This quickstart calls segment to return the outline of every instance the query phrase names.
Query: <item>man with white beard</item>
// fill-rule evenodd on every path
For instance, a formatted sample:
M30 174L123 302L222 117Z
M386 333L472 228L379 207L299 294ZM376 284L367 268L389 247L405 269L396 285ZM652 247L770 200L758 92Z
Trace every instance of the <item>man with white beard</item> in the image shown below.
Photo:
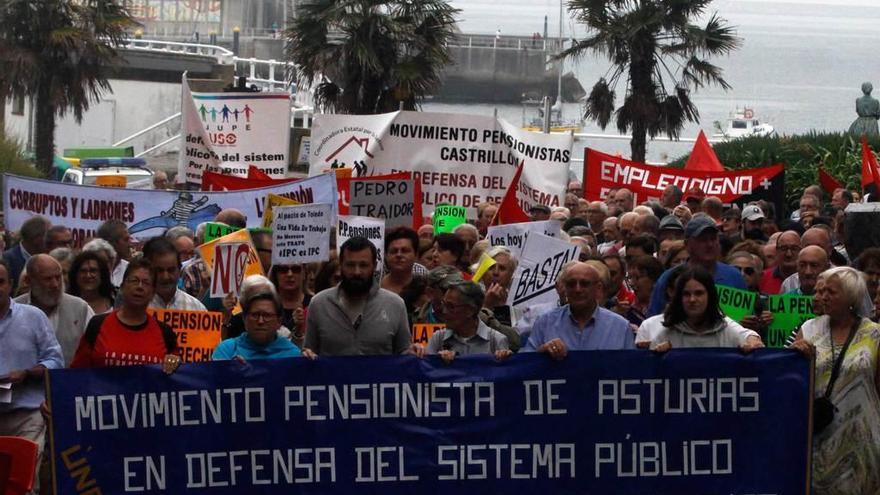
M62 350L65 366L69 365L75 353L81 337L85 331L88 322L95 313L83 299L65 293L61 265L49 255L39 254L31 257L27 262L25 268L27 280L29 284L29 292L14 299L16 303L33 305L45 313L51 324Z

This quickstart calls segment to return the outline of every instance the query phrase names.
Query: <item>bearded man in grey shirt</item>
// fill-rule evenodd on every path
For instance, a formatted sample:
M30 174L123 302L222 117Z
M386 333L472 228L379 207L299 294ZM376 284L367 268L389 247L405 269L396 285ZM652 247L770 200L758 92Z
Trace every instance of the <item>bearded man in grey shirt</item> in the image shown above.
M371 355L391 355L409 352L421 356L424 352L421 347L413 345L405 304L397 294L381 288L374 281L373 274L377 264L377 249L368 239L361 237L351 237L339 248L339 256L341 280L338 286L327 289L315 295L308 307L307 324L303 356L313 359L318 356Z

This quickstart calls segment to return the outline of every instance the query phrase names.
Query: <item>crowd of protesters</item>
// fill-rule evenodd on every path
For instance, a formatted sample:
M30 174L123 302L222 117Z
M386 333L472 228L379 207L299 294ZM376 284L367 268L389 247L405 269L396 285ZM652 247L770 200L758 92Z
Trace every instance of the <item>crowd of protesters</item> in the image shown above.
M584 200L580 183L572 182L560 207L533 206L528 213L532 221L559 220L561 238L581 247L581 258L564 265L556 282L557 302L520 308L508 306L508 295L519 260L506 246L490 246L486 235L499 206L481 203L474 223L461 225L454 232L435 235L431 226L390 228L384 237L384 266L378 267L376 247L367 239L354 237L337 247L332 240L330 261L303 265L271 265L272 235L257 231L251 236L266 273L245 279L238 297L210 298L210 269L197 253L205 234L203 225L195 231L175 226L163 235L137 244L122 221L108 220L81 249L74 249L70 230L36 215L21 226L0 264L0 381L12 383L12 402L0 404L0 435L24 436L44 446L45 414L42 380L47 369L155 364L172 374L180 362L173 330L150 315L148 308L224 311L223 340L212 353L215 361L356 355L435 354L452 367L457 356L488 354L501 361L517 353L534 352L562 360L572 351L730 347L747 352L763 346L773 314L764 306L737 322L721 313L716 284L758 292L762 295L793 294L814 297L815 315L792 337L790 346L815 359L816 396L829 392L829 400L843 408L839 396L845 389L850 410L839 411L830 425L814 436L814 493L880 493L880 366L880 311L880 248L870 248L851 260L844 246L844 209L856 196L848 190L835 191L827 205L819 187L807 187L796 211L783 220L773 204L763 201L732 207L701 191L667 187L660 199L638 203L627 189L610 190L605 201ZM413 324L444 324L426 343L414 343L411 333ZM214 221L236 228L246 228L245 216L237 210L222 210ZM495 261L478 283L471 280L482 256Z

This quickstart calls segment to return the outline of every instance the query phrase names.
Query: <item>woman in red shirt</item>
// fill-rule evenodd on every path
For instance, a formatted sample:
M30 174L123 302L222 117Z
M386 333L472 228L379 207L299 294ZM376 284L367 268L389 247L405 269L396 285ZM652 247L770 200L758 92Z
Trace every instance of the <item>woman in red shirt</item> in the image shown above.
M162 364L165 373L172 373L180 363L180 357L175 354L177 347L175 334L171 328L148 314L146 310L154 295L155 275L148 261L142 258L138 258L131 261L125 271L121 288L121 306L108 313L94 316L88 324L71 364L71 368L84 368L152 364Z

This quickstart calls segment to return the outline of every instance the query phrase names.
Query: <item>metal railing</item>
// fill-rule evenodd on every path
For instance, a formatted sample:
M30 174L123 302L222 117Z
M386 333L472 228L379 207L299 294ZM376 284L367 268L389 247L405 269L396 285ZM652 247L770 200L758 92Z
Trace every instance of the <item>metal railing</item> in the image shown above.
M527 49L532 49L546 51L558 51L560 44L559 38L536 38L525 36L508 36L482 35L466 35L460 34L452 37L449 41L448 46L477 48L514 49L518 50Z
M233 62L234 52L220 46L196 43L187 43L168 41L137 39L129 39L118 48L134 50L139 50L152 52L181 54L203 56L215 59L218 64L230 64Z

